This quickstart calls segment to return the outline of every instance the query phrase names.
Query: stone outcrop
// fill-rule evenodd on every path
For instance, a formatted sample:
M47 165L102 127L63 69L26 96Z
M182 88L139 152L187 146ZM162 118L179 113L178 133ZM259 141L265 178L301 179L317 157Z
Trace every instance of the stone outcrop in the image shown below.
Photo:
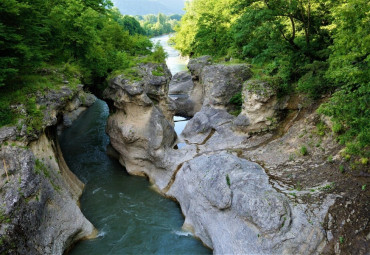
M94 227L83 215L78 205L78 200L82 193L84 186L69 169L65 162L57 141L57 124L66 120L69 114L76 118L77 114L95 101L95 97L83 91L81 85L75 91L65 86L60 90L51 90L44 94L38 94L37 103L43 111L43 119L40 124L43 127L39 130L28 128L25 120L20 120L17 127L4 127L0 129L0 171L1 175L0 184L0 253L13 254L63 254L66 249L79 239L93 237L96 233ZM68 123L72 121L70 115ZM17 106L21 110L23 106Z
M157 183L164 182L171 177L167 172L166 167L161 159L165 156L167 150L173 147L177 138L173 126L173 107L168 95L168 85L171 78L170 72L165 64L143 64L136 68L137 78L133 79L126 75L121 75L111 80L108 87L104 92L104 98L114 104L110 106L113 113L109 116L106 130L111 139L111 143L114 149L118 151L120 155L119 162L124 165L129 173L137 175L147 175L152 181ZM153 70L162 70L162 76L153 75ZM150 173L156 171L156 176Z
M236 127L244 132L252 132L267 131L276 128L276 124L280 121L283 110L287 109L289 97L288 96L278 99L276 92L267 82L256 80L248 80L243 87L243 102L242 111L235 120L234 123Z
M200 110L202 103L202 99L203 91L202 87L198 84L193 82L191 74L187 71L183 71L178 73L174 75L169 85L169 95L171 99L175 105L175 115L177 116L190 117L194 116L195 113ZM197 87L194 86L197 84Z
M193 117L196 113L200 111L203 106L209 106L215 108L225 108L232 111L233 107L230 103L231 98L242 91L243 82L247 80L251 77L250 67L245 64L226 65L216 64L212 64L210 57L207 56L196 59L191 59L189 62L188 67L191 73L185 72L176 73L171 81L169 92L175 103L176 107L176 115L187 117Z
M251 77L251 73L249 65L244 64L226 65L218 64L216 65L210 65L206 66L202 69L200 77L200 81L203 85L204 89L204 95L203 106L210 106L214 108L229 109L229 102L231 98L242 90L243 83Z
M197 86L202 91L199 109L185 108L193 117L188 123L177 141L181 140L186 145L177 150L175 136L169 117L161 105L169 105L165 94L161 94L160 101L151 99L148 95L148 87L150 83L138 83L121 76L112 80L106 92L107 97L114 102L111 110L115 113L110 116L107 129L113 146L119 153L120 162L125 165L129 173L148 176L160 193L178 201L185 217L184 228L192 232L217 254L320 254L328 248L333 239L332 230L327 232L328 213L342 195L329 192L333 187L327 177L332 167L326 158L332 153L338 153L339 147L332 136L323 137L315 132L319 118L314 110L302 110L298 99L293 97L278 99L273 89L266 83L259 81L248 81L251 75L248 65L212 65L208 56L188 62L191 74L181 73L172 81L170 91L185 95L187 100L191 103L191 94ZM242 91L243 95L243 103L242 112L236 117L228 113L230 97ZM299 152L302 141L308 147L310 158ZM160 92L166 90L168 79L165 75L162 80ZM304 140L300 140L302 130L312 133ZM145 81L150 80L150 72L146 72ZM319 179L313 178L312 168ZM328 150L320 148L322 143ZM329 220L332 229L332 216ZM320 176L319 171L327 173ZM132 89L140 92L132 93Z
M225 151L208 155L201 155L185 163L177 174L176 179L167 194L178 199L185 217L184 227L193 230L198 237L208 246L213 248L216 254L314 254L325 240L324 232L321 226L315 222L311 224L304 205L295 205L285 196L274 189L269 182L269 178L265 172L259 165L240 158ZM316 220L323 220L326 214L320 214ZM333 201L329 199L329 205ZM327 210L328 204L323 211Z

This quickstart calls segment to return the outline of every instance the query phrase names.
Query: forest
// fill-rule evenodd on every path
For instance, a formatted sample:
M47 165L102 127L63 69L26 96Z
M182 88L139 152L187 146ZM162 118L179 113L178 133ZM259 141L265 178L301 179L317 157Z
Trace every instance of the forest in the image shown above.
M88 85L93 90L107 78L110 73L117 70L123 70L133 65L139 56L148 54L163 60L165 52L157 47L157 54L150 53L153 46L146 35L153 36L170 32L174 29L178 32L172 40L183 55L196 56L208 54L219 60L227 60L252 64L255 77L267 81L274 86L278 94L303 93L308 95L314 100L331 97L317 110L333 119L333 131L338 134L339 143L346 144L349 153L368 156L370 139L370 71L369 67L370 55L370 2L363 0L248 0L244 1L230 0L194 0L186 3L186 13L182 18L179 26L180 15L167 16L163 14L140 16L123 16L110 0L9 0L0 2L0 66L0 91L2 95L0 99L0 126L16 122L17 114L9 108L12 104L22 102L34 110L34 99L26 97L27 91L31 92L67 80L72 83L81 82ZM53 72L59 72L61 77L58 81L54 80Z
M157 36L165 34L172 33L175 31L175 27L179 25L179 22L182 16L178 14L169 15L165 15L165 14L160 13L157 15L151 14L140 16L142 15L138 15L134 17L139 21L141 26L144 30L146 35L151 36L149 37L156 36Z
M92 90L96 90L98 85L103 84L108 75L114 71L126 69L139 61L164 61L164 52L159 48L152 53L153 46L143 29L135 18L128 16L123 16L116 8L112 8L112 3L108 0L7 0L0 2L0 94L0 126L14 124L20 115L16 109L11 109L11 105L24 105L27 110L27 114L35 117L40 116L40 110L36 108L34 92L67 83L72 86L82 83L87 85ZM142 59L143 54L149 56Z
M263 79L273 85L279 95L294 93L308 94L313 100L330 97L317 111L332 118L333 130L337 135L339 143L346 144L348 153L369 156L370 132L370 4L367 0L248 0L244 1L230 0L194 0L186 3L186 12L181 21L181 25L176 29L177 33L172 40L183 55L197 56L210 55L220 61L228 60L253 64L254 78Z

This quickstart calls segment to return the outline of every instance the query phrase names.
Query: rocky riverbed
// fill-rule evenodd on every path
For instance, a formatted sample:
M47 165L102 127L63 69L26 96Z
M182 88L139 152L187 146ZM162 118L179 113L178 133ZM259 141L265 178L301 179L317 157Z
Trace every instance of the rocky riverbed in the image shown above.
M369 254L369 197L367 165L352 165L330 130L331 122L316 113L316 109L326 98L314 103L302 95L279 97L271 85L263 81L253 80L250 66L243 64L214 64L209 56L190 60L188 67L191 72L180 72L173 77L165 64L141 64L133 68L132 76L119 75L111 80L103 95L110 108L106 131L110 138L109 153L117 158L130 174L147 177L159 193L178 202L185 217L183 228L190 231L217 254ZM79 239L94 237L96 230L80 211L78 201L84 186L69 169L59 148L57 133L67 126L95 101L95 97L83 91L80 85L75 91L66 87L38 95L37 102L44 116L41 130L32 130L23 122L0 129L0 170L1 174L0 253L15 254L61 254ZM174 129L174 115L190 118L182 133L178 136ZM16 110L22 112L22 105L16 105Z
M278 98L276 93L268 83L251 79L250 66L243 64L213 64L209 56L190 60L188 67L190 71L177 74L172 78L165 65L145 64L137 67L138 78L134 79L122 75L112 79L104 94L105 99L110 102L111 114L108 120L107 131L120 162L131 174L147 176L161 194L178 201L185 217L184 228L190 230L217 254L312 254L345 252L348 247L343 241L345 233L340 234L336 228L352 221L348 218L342 223L333 220L333 214L349 217L355 213L343 208L339 214L334 208L343 198L348 197L348 192L338 192L345 183L340 172L332 169L343 163L339 146L329 130L330 122L316 114L314 105L309 105L308 99L302 96L294 95ZM368 248L364 243L368 242L367 208L360 203L358 212L360 219L354 223L353 230L360 234L348 242L357 247L358 254L366 254ZM180 136L176 136L172 126L174 114L191 118ZM236 114L232 99L238 93L242 93L242 110ZM159 68L164 71L162 76L154 76L152 71ZM357 192L361 198L368 196L368 192L361 193L360 186ZM175 145L181 142L186 144L180 149ZM366 178L353 181L364 183ZM359 198L352 199L354 203L359 202Z

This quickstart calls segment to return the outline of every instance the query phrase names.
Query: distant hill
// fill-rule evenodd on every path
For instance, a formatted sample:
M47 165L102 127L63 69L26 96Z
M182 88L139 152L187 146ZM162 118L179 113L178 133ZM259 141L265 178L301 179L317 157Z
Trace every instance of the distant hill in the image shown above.
M120 10L122 14L135 15L158 14L156 13L173 14L182 14L184 13L183 9L185 0L113 0L115 6Z

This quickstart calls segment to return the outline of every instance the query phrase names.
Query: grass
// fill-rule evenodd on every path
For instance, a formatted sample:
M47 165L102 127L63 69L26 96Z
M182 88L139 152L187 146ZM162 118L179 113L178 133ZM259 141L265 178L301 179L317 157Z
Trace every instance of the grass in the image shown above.
M333 183L328 184L320 188L321 191L329 191L333 189L335 185L334 181Z
M325 136L326 132L328 129L328 128L325 124L324 122L320 121L316 126L316 131L317 135L321 136Z
M11 221L11 219L7 216L6 216L4 212L0 209L0 223L10 223Z
M36 158L35 165L35 171L36 173L41 174L42 173L50 182L54 189L54 190L59 191L62 189L57 185L54 182L51 177L51 175L48 168L47 167L41 160L37 159Z
M333 161L333 156L329 155L331 156L328 156L327 161L330 163L334 162Z
M302 186L300 182L298 182L295 188L296 188L297 191L301 191L302 190Z
M165 75L164 70L162 66L157 66L155 70L152 70L152 75L157 76L163 76Z
M345 237L341 236L339 238L339 243L342 244L344 243L344 238Z
M302 156L304 156L308 155L308 151L306 146L301 146L300 150L299 151Z
M236 117L240 114L242 110L240 109L234 111L230 111L230 114Z
M234 110L230 111L230 114L234 116L238 116L241 112L242 111L242 107L243 101L242 94L243 93L239 92L238 93L231 97L230 101L229 99L229 104L233 106Z
M343 173L345 172L344 166L342 165L340 165L339 168L340 172Z
M0 88L0 127L7 125L12 125L16 124L18 119L25 119L25 123L28 127L28 131L41 128L43 117L42 110L36 103L37 92L44 94L50 90L58 90L67 85L63 82L66 78L69 82L68 87L75 90L80 81L75 67L71 67L71 65L64 66L43 68L38 70L32 74L17 77L15 82L10 86L10 85Z

